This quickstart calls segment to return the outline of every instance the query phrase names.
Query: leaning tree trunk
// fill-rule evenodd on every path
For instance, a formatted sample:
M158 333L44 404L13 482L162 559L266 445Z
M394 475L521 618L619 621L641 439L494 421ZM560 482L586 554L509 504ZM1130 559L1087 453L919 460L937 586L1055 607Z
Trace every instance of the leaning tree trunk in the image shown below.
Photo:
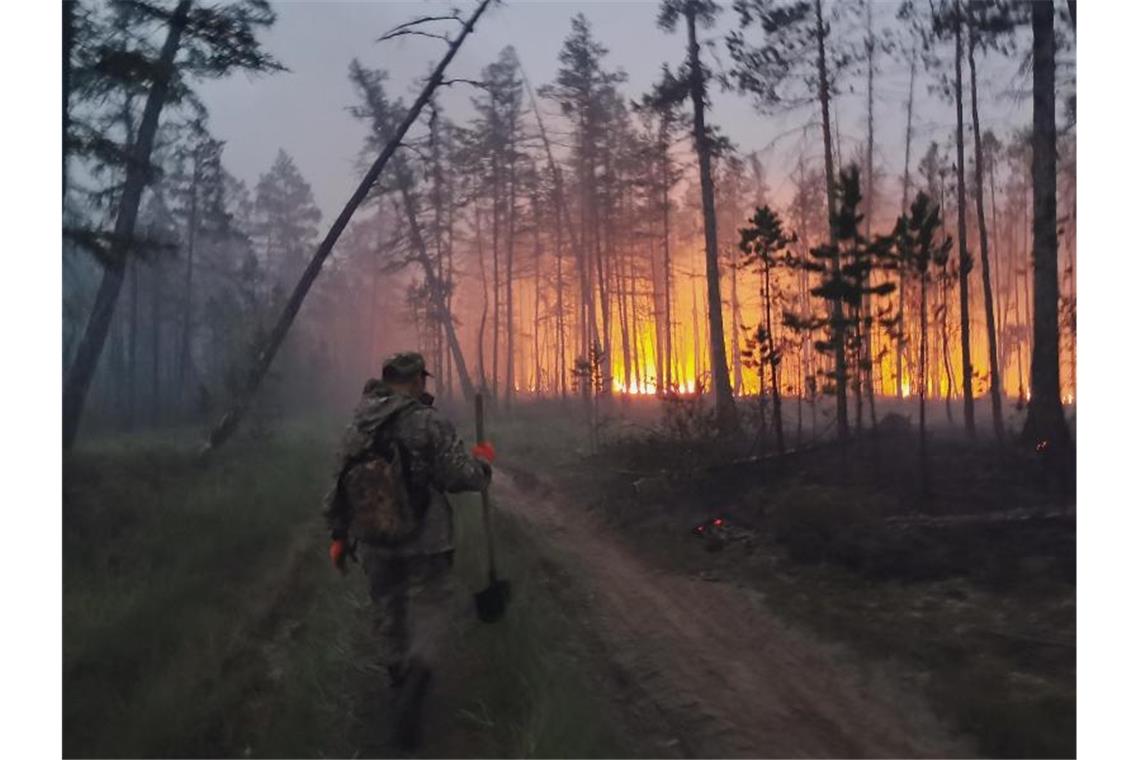
M166 101L174 68L174 60L188 17L191 0L180 0L171 16L168 33L155 68L155 79L148 94L137 137L133 144L106 264L91 315L64 383L63 402L63 449L69 449L74 443L88 392L111 325L116 303L123 283L126 264L135 230L141 197L149 178L150 157L156 137L160 113Z
M690 94L694 110L694 138L699 164L705 239L705 256L708 299L710 357L719 429L726 432L736 429L738 422L727 366L719 278L715 205L712 177L710 147L704 119L705 85L699 57L699 49L696 34L696 10L691 6L686 6L690 76Z
M415 199L410 190L411 176L399 176L397 182L400 186L402 200L409 226L409 235L416 259L421 265L434 310L441 320L455 365L464 399L469 402L475 397L475 391L470 378L454 325L454 318L447 308L445 297L445 286L438 278L418 221Z
M966 210L964 152L963 98L962 91L962 66L963 48L961 36L961 23L960 6L956 2L954 19L955 27L955 78L957 164L956 171L958 208L959 280L959 301L960 309L962 382L965 424L968 435L973 438L976 433L974 419L972 365L970 351L969 276L972 266L966 244Z
M423 108L442 81L444 72L466 38L492 0L483 0L462 28L392 137L359 185L315 252L273 329L264 348L259 354L234 405L212 430L202 453L207 453L221 446L232 434L248 409L253 396L258 389L323 264L356 210L365 199L386 165ZM463 387L465 397L473 394L469 378ZM460 364L461 382L465 372ZM454 337L452 327L449 341Z
M995 436L1000 441L1005 437L1002 415L1000 363L998 359L997 337L993 291L991 285L988 240L984 209L982 143L978 110L975 56L976 34L972 16L969 27L968 61L971 81L971 102L975 155L975 184L979 239L982 267L983 288L990 366L990 392Z
M1072 444L1064 418L1060 395L1058 305L1059 291L1057 269L1055 77L1053 5L1049 3L1034 3L1032 7L1033 51L1033 213L1033 341L1031 361L1031 390L1027 420L1022 436L1025 442L1058 456L1067 452Z

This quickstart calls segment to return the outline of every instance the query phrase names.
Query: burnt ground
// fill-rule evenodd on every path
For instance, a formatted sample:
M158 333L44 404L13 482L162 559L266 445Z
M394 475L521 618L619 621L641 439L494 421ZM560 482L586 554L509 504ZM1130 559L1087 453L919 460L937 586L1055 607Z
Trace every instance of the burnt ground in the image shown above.
M774 614L755 590L645 563L607 529L596 516L566 502L549 485L532 477L500 478L501 505L528 526L554 560L568 567L567 603L583 606L584 624L598 631L607 658L619 672L628 703L652 707L670 729L661 742L690 757L801 757L970 756L970 744L953 735L905 688Z
M670 448L659 436L616 436L599 454L545 469L535 461L516 473L516 510L542 534L554 531L553 544L583 547L574 563L588 586L595 577L598 614L647 672L661 672L669 687L652 693L685 693L684 705L663 706L674 724L697 715L694 754L854 756L980 753L991 756L1072 756L1075 752L1075 512L1071 495L1058 488L1072 474L1049 472L1047 462L1011 447L938 436L932 444L931 484L924 492L915 476L916 441L912 430L888 427L850 447L821 446L780 457L769 455L730 465L731 457L701 457L690 439Z

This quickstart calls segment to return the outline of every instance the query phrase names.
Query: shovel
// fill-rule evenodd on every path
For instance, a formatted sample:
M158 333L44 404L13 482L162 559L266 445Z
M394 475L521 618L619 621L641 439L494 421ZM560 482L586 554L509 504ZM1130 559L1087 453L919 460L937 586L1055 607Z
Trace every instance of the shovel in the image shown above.
M510 581L497 578L493 539L490 521L490 504L488 488L484 487L481 493L484 530L486 538L489 573L489 580L487 588L474 594L478 618L484 622L495 622L503 617L510 594ZM483 394L477 394L475 398L476 420L476 437L478 443L485 439Z

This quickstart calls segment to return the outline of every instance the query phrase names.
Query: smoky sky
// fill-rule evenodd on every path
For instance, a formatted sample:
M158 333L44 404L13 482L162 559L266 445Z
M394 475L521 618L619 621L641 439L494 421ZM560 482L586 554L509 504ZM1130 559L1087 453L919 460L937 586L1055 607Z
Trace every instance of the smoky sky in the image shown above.
M415 16L446 13L455 2L358 2L306 0L274 3L279 20L264 36L265 45L290 71L270 76L239 76L199 85L215 134L226 142L225 161L232 172L253 187L280 147L290 153L312 187L326 226L353 190L362 173L357 158L366 128L346 110L357 101L347 76L349 62L357 56L365 66L388 70L390 92L412 100L429 68L442 55L444 43L424 38L410 38L377 44L375 40L388 29ZM570 2L514 0L491 7L451 64L447 76L473 78L508 45L513 45L534 87L552 81L559 65L557 56L575 13L583 12L591 22L596 36L609 50L605 65L629 74L620 91L629 100L647 91L666 62L675 66L684 57L684 34L664 32L656 27L657 2ZM768 170L768 182L777 200L785 199L791 167L805 146L809 157L821 157L817 109L810 106L775 115L758 113L744 96L712 87L710 120L736 143L744 154L756 149ZM903 163L908 64L899 57L879 52L875 88L876 170L885 193L897 194ZM1013 59L982 55L979 59L979 107L983 129L992 129L1004 140L1012 130L1027 127L1030 119L1029 74ZM920 68L915 88L913 168L931 140L943 140L954 126L954 107L930 92L939 71ZM866 138L866 76L855 72L843 80L837 106L840 157L847 163L861 155ZM720 72L730 61L720 39L737 21L727 2L716 28L703 34L717 43L703 52L707 66ZM460 85L446 88L439 100L447 116L462 123L471 113L472 87ZM877 26L901 31L894 19L898 2L877 2L872 6ZM560 126L553 103L541 103L554 128ZM946 74L953 74L952 48L943 57ZM464 15L475 6L471 1L457 4Z

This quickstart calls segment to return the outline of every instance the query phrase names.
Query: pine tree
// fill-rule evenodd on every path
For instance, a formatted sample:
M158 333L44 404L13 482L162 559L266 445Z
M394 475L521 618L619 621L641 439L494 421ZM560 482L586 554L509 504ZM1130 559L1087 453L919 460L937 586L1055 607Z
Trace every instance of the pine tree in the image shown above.
M687 34L687 59L678 79L687 83L688 97L693 109L693 139L699 167L705 250L705 268L708 305L710 358L714 396L719 427L722 432L735 431L738 425L737 414L727 367L720 288L715 200L712 171L714 144L712 132L706 125L705 113L707 108L707 82L710 76L700 60L697 26L699 21L704 29L712 28L719 10L718 4L709 0L665 0L660 6L658 25L667 31L674 31L683 17Z
M755 266L762 276L762 301L764 305L764 324L758 327L752 342L755 348L753 363L761 374L767 368L770 374L773 399L773 416L778 452L783 453L785 449L781 402L779 367L783 357L783 351L777 344L773 319L773 303L777 298L772 281L772 271L774 267L795 265L789 248L796 242L795 236L785 231L782 220L768 205L756 209L749 222L749 226L741 229L740 249L745 253L742 266Z
M607 101L612 98L615 86L626 79L625 72L604 70L603 60L609 51L595 39L592 28L585 15L579 13L571 19L571 31L559 53L560 66L554 82L539 88L539 95L557 102L574 125L574 172L577 184L579 249L576 254L579 283L578 323L579 327L579 362L596 355L603 376L611 377L610 356L605 347L608 337L599 329L598 294L603 285L597 273L601 269L602 245L598 176L603 135L607 125ZM578 383L580 393L587 394L596 388L607 395L612 387L610 382Z
M802 102L806 96L819 103L825 169L827 214L829 221L829 243L833 248L837 243L835 227L837 177L835 173L831 104L838 76L854 59L853 53L832 40L832 17L825 18L821 0L790 0L784 3L773 0L740 0L734 4L741 28L728 33L727 45L734 64L729 77L738 90L752 95L761 110L786 109ZM842 440L849 436L847 401L848 373L845 336L840 334L833 343L837 433ZM758 46L749 43L744 32L754 25L765 32L764 43ZM832 328L843 332L847 321L837 313L830 316Z
M86 237L104 265L103 277L92 313L64 383L63 406L63 448L70 448L77 434L88 391L108 334L134 242L139 209L144 189L153 178L151 158L163 109L172 98L188 96L187 79L221 77L237 69L267 72L281 67L260 49L256 31L273 23L275 17L265 0L246 0L223 6L196 6L189 0L181 0L171 9L141 0L130 5L140 28L129 37L137 42L104 46L89 44L94 53L82 73L87 80L82 93L99 100L109 91L146 89L145 105L134 137L126 144L111 144L90 130L74 139L96 163L116 165L124 178L115 209L113 229ZM166 31L164 41L157 55L142 42L156 32L155 25ZM69 119L69 127L77 127L80 122Z
M1056 161L1054 9L1052 3L1033 3L1032 9L1033 53L1033 115L1034 125L1032 158L1033 180L1033 336L1030 401L1022 439L1055 461L1063 461L1072 454L1071 438L1064 416L1060 393L1058 302Z
M921 481L924 492L929 489L929 465L927 453L926 412L928 354L928 319L927 296L931 264L948 258L952 243L951 239L941 234L942 222L939 209L924 192L920 191L911 205L909 211L898 219L893 235L897 264L902 275L917 278L919 283L920 344L919 349L919 452Z

